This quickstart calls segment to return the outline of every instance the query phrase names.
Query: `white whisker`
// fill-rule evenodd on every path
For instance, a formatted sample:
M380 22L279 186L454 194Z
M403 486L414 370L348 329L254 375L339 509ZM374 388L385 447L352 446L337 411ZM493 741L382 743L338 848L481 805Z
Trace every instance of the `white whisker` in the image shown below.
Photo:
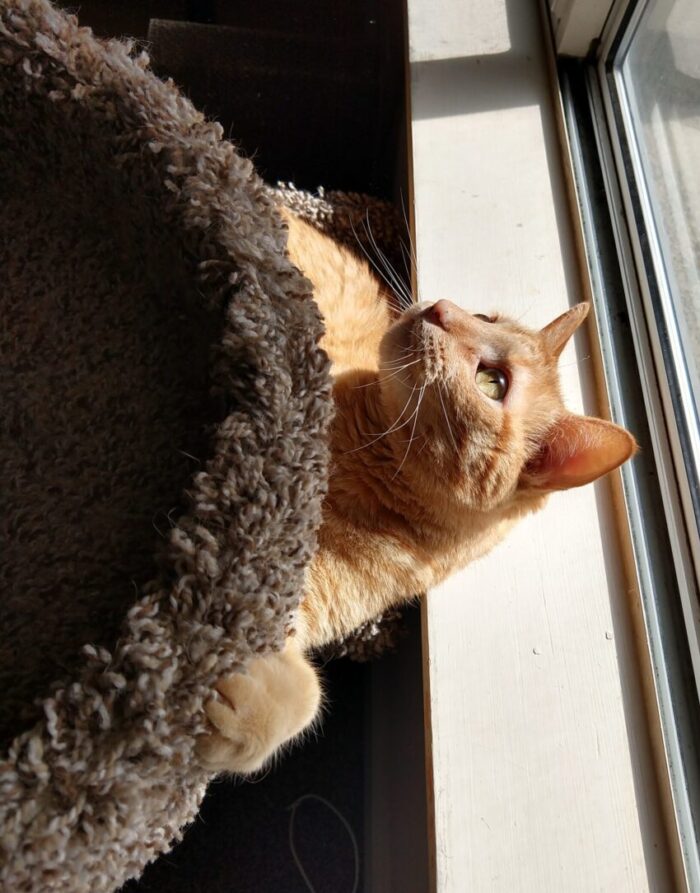
M407 275L411 277L415 268L414 262L409 250L402 239L400 239L400 244L402 256Z
M408 348L408 347L403 350L402 354L398 356L395 360L389 362L394 362L397 360L409 355L424 354L424 348Z
M416 287L418 282L417 269L417 258L407 213L404 199L403 190L400 194L401 200L401 205L405 227L406 234L409 244L408 250L401 238L402 251L404 255L404 263L407 267L408 278L413 280ZM406 262L406 254L410 262L410 270ZM420 295L416 295L417 301L421 301Z
M382 372L395 370L399 368L403 369L421 363L423 360L422 356L417 358L408 360L402 364L398 367L387 364L380 367L379 371Z
M398 368L392 371L390 375L384 376L381 375L382 369L377 380L356 386L352 389L359 389L368 387L382 383L396 377L407 368L420 362L420 358L405 364Z
M423 434L424 439L424 443L423 444L416 455L416 458L421 455L423 451L429 442L429 437L425 434Z
M456 452L458 454L459 452L451 427L449 420L448 415L442 394L443 385L442 382L438 381L438 392L440 401L450 436Z
M408 362L418 362L424 359L424 350L420 349L407 351L391 360L380 364L379 371L390 371L399 367Z
M370 244L377 256L393 285L394 290L402 297L408 307L412 304L413 300L407 286L393 267L386 256L377 243L371 229L368 210L367 209L364 225Z
M518 323L527 315L530 313L533 308L534 304L530 304L528 308L515 319L515 322Z
M565 369L571 366L577 366L586 361L592 358L589 354L576 361L559 365L559 370Z
M360 248L375 271L382 279L389 289L392 295L396 299L400 310L401 308L400 294L398 297L394 291L395 286L392 284L366 249L355 228L352 220L349 216L349 221L350 227Z
M418 386L416 383L413 388L405 405L394 423L385 431L376 436L373 436L373 439L366 444L345 452L349 453L357 452L370 446L389 434L392 433L411 421L412 416L411 416L399 426L398 423L407 409Z
M411 444L415 438L415 431L417 423L420 406L428 383L424 383L420 392L415 411L411 418L413 418L413 425L410 438L403 458L398 468L392 477L392 482L400 472L407 459L410 449Z

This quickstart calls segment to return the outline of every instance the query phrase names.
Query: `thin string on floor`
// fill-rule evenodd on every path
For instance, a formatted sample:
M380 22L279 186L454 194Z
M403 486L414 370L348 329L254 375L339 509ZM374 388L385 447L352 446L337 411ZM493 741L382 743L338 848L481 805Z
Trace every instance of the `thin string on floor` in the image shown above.
M300 797L288 807L291 813L289 823L289 844L292 857L310 893L317 893L302 864L294 842L294 825L297 810L302 803L309 800L315 800L323 804L334 813L341 822L349 835L353 847L354 869L354 878L351 893L357 893L360 874L360 859L359 848L356 837L347 819L330 801L320 795L312 794L305 794Z

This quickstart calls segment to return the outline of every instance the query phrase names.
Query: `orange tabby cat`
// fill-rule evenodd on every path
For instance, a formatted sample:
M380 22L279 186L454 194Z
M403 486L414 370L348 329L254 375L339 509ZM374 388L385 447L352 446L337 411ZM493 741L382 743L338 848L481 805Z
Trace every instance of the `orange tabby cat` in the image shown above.
M557 362L562 349L588 313L588 304L577 305L537 332L504 317L468 313L448 301L413 306L395 319L383 289L366 264L305 223L288 214L290 256L314 284L315 295L328 326L324 345L334 363L336 416L331 434L332 465L317 554L310 567L296 632L282 652L253 660L245 673L223 678L206 710L214 731L199 742L199 756L210 769L248 773L256 771L286 742L308 727L320 711L321 689L316 671L305 655L313 648L343 637L374 616L435 584L491 549L520 517L543 506L548 492L587 484L630 459L637 446L629 433L611 423L566 412L560 396Z

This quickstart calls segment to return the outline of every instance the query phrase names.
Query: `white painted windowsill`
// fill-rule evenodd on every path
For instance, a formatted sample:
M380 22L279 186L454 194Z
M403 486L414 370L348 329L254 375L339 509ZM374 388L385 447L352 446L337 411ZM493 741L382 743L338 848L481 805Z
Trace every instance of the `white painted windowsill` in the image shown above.
M438 893L551 893L637 893L673 890L643 703L626 580L619 549L609 482L554 495L543 512L525 521L493 553L426 596L423 618L429 790L434 882ZM525 0L408 0L410 107L418 296L422 299L449 298L474 311L500 310L540 327L582 298L538 5ZM586 332L564 352L560 367L569 408L598 413Z

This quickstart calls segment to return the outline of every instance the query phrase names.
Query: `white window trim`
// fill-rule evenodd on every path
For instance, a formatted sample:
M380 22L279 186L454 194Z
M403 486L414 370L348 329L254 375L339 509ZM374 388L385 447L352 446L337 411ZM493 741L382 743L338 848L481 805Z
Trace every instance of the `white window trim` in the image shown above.
M633 621L635 587L621 554L611 485L602 484L554 497L542 513L523 522L496 551L429 594L424 604L425 684L434 889L440 893L463 891L629 891L675 889L658 791ZM582 297L541 24L535 0L408 0L410 102L418 292L423 299L447 296L471 309L502 309L532 324L543 324ZM584 334L564 355L561 365L569 406L594 412L599 391ZM469 41L459 29L464 22L470 23Z

